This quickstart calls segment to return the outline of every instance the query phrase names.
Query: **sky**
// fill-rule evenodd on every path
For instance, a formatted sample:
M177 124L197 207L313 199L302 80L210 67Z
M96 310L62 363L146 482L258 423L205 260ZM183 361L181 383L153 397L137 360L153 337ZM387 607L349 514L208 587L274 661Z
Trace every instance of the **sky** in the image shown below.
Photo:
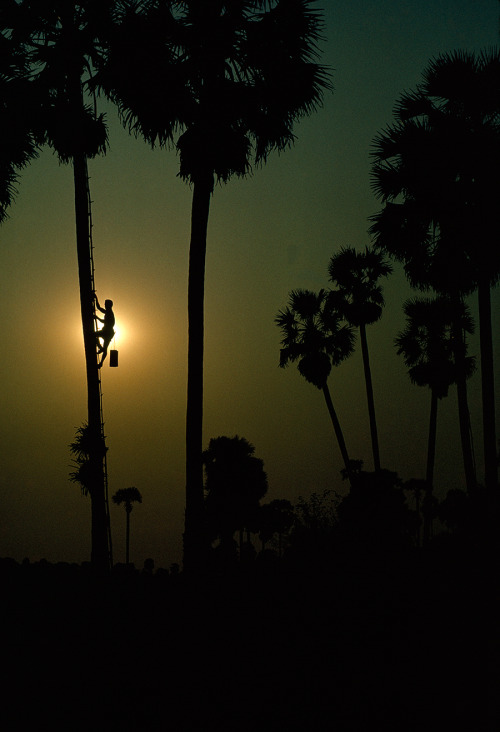
M268 474L268 499L305 497L331 489L345 494L341 458L322 393L301 378L294 366L278 369L280 333L273 320L292 289L328 287L328 259L344 245L361 249L370 244L368 218L381 208L370 187L370 149L374 136L392 121L394 104L403 91L414 88L430 58L457 49L479 50L497 45L500 8L497 0L323 0L325 23L321 61L332 68L333 93L327 93L322 109L296 126L296 145L244 178L216 187L211 204L206 265L204 446L213 437L239 435L252 443ZM182 560L185 478L184 456L187 354L187 287L191 189L177 177L178 161L175 151L153 150L124 131L112 106L100 101L109 123L110 148L106 156L89 162L96 285L99 300L113 299L117 325L118 369L103 365L102 382L110 498L119 488L137 486L144 501L132 511L130 558L139 569L148 557L164 568ZM79 562L90 559L90 501L70 479L71 457L68 447L86 416L86 380L79 303L72 172L47 147L22 175L10 218L1 226L0 312L6 336L0 354L0 558ZM392 343L404 325L403 302L414 295L398 266L392 276L383 283L386 305L381 321L368 329L382 465L404 478L424 477L430 390L412 385ZM373 469L361 356L359 342L355 354L331 374L329 385L351 457ZM449 488L464 487L455 392L439 404L435 480L436 495L443 497ZM468 386L479 480L483 480L479 370ZM110 503L114 562L125 559L125 510ZM499 337L499 289L493 293L493 333ZM473 336L469 352L479 354L478 338ZM476 297L470 297L471 308L477 314Z

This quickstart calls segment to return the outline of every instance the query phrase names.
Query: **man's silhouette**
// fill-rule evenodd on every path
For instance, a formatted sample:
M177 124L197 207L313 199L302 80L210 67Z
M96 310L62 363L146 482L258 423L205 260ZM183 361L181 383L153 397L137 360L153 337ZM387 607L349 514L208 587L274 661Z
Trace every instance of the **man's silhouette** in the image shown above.
M97 368L101 367L106 357L109 344L115 334L114 328L115 322L115 317L113 311L113 302L110 300L105 300L105 308L101 308L96 294L94 293L96 308L104 314L104 318L101 318L96 315L96 319L103 324L102 328L96 332L97 345L98 345L97 353L103 354ZM102 344L98 343L100 338L102 340Z

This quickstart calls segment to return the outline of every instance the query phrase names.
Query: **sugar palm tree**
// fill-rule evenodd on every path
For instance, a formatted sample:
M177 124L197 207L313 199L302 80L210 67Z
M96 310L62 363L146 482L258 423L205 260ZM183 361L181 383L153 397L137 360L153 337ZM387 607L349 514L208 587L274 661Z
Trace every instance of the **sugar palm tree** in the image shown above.
M253 163L264 163L272 150L283 151L294 142L293 126L297 119L314 111L321 103L323 91L329 87L327 71L316 62L321 28L320 16L310 0L187 0L181 3L164 0L137 0L122 4L107 63L101 70L100 86L118 104L125 124L153 145L175 144L180 156L180 177L192 185L192 203L188 293L188 377L186 431L186 501L184 547L184 569L201 570L208 547L203 539L203 484L202 461L204 308L204 287L208 216L215 181L226 182L233 176L245 176Z
M330 294L322 289L317 293L307 290L300 289L290 292L288 307L278 313L275 321L283 335L280 354L280 367L285 368L289 363L298 362L298 370L305 379L322 391L330 416L347 474L352 483L352 474L350 461L344 437L336 411L333 404L327 380L333 367L340 365L354 351L354 335L351 327L342 322L342 318L335 308Z
M93 466L90 472L93 483L87 487L91 498L92 528L92 564L99 570L109 569L110 553L105 493L100 400L94 325L94 309L90 250L89 192L88 187L87 160L106 150L107 134L103 116L98 116L85 98L85 91L100 49L99 37L106 24L112 0L79 0L71 3L66 0L20 0L11 6L10 20L13 39L22 46L39 110L36 126L40 141L47 143L55 150L61 162L72 164L74 176L76 235L81 311L87 379L88 413L87 431L91 434L89 459Z
M221 539L221 547L227 548L232 542L235 531L240 531L240 557L242 548L244 530L249 531L257 514L260 501L268 491L268 484L263 461L255 456L255 447L244 438L221 436L210 440L208 448L203 453L202 457L206 475L205 488L205 501L209 528Z
M441 56L429 64L416 91L402 96L395 110L396 122L375 139L373 177L375 191L385 206L373 219L372 231L376 245L403 263L413 285L424 288L431 287L438 292L459 297L477 289L479 310L485 483L490 487L497 486L497 469L490 288L497 283L500 273L500 248L492 244L498 236L497 203L500 197L500 181L497 173L500 160L500 53L495 50L478 54L458 51Z
M392 268L384 259L381 253L367 247L363 252L358 252L353 248L343 247L339 252L331 257L328 270L331 281L334 285L338 298L338 308L349 324L359 329L365 378L374 466L375 471L380 470L380 456L370 364L366 330L366 326L377 322L381 317L384 304L382 289L378 282L381 277L386 277L392 272Z
M126 515L126 564L129 565L130 526L130 515L133 509L133 502L142 503L142 495L136 487L127 487L129 488L120 489L113 495L112 499L115 504L118 505L124 504Z
M411 381L420 386L428 386L431 391L431 402L428 439L426 473L426 502L429 507L432 501L437 425L438 401L447 396L450 384L456 382L457 373L454 334L456 325L457 315L448 299L442 297L432 298L418 298L407 300L403 307L406 318L406 328L396 336L395 343L398 354L403 356ZM465 309L461 315L461 327L469 333L471 326L469 313ZM424 515L424 542L429 540L431 532L430 517L426 524ZM473 359L468 359L467 365L470 372L473 368Z

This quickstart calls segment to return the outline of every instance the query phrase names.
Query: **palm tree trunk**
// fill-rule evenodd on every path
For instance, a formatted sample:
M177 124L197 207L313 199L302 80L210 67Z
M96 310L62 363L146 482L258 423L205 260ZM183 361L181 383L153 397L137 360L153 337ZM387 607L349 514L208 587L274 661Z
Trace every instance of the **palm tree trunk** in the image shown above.
M457 395L460 431L465 478L467 491L469 492L474 489L477 483L472 441L472 436L470 418L470 414L468 406L466 378L464 374L460 373L457 379Z
M130 519L131 507L126 507L126 565L129 566L129 555L130 535Z
M322 389L337 439L345 467L351 486L353 485L353 480L350 462L343 434L336 412L334 408L329 389L327 384L325 384Z
M104 477L104 448L101 430L101 419L99 381L94 330L92 279L89 240L88 191L87 165L85 155L80 153L73 156L77 250L81 311L86 367L88 408L88 425L92 438L91 443L92 451L89 457L91 466L92 484L89 491L91 499L91 562L96 571L108 571L109 563Z
M433 480L437 429L437 419L438 399L436 391L432 388L431 393L431 404L429 424L426 472L426 484L424 504L425 505L424 516L423 540L425 546L432 536L432 517L431 513L432 509Z
M366 327L363 322L360 326L360 336L364 369L369 417L374 466L376 472L380 472L380 459L377 428L375 413L375 409L372 383L366 332Z
M416 540L417 547L420 547L421 543L421 530L420 519L421 515L420 498L420 490L417 488L415 498L415 503L417 519Z
M188 293L188 370L186 432L186 498L183 565L186 572L202 572L206 562L208 551L204 520L202 449L203 445L203 369L204 347L204 295L206 244L210 201L213 190L213 173L204 177L199 177L194 184L192 206Z
M483 426L484 466L485 486L495 490L498 485L498 475L496 447L495 404L493 349L492 334L491 311L490 280L487 274L482 273L478 288L479 321L480 327L481 380L482 396Z
M455 321L452 325L452 333L454 344L454 356L456 372L456 381L460 434L465 477L467 492L473 490L477 482L473 448L472 435L467 393L467 379L465 358L467 350L465 334L462 328ZM459 312L463 307L463 299L457 296L454 301Z

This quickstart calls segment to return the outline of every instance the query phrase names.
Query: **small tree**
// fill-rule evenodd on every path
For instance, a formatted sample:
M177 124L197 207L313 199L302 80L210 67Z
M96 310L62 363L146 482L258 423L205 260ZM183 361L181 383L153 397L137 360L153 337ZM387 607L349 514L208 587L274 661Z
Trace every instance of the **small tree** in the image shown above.
M268 491L267 479L262 460L254 456L255 447L244 438L221 436L210 440L208 449L202 453L206 476L205 488L206 494L205 502L209 529L212 537L219 537L223 551L232 545L235 531L240 531L240 552L242 547L244 528L248 531L254 524L260 501Z
M283 538L290 530L295 520L295 516L292 504L286 499L275 499L269 503L263 504L260 508L258 517L259 529L259 535L262 545L262 550L264 551L266 543L272 540L277 533L278 537L278 556L281 557L283 548Z
M135 502L142 503L142 497L138 489L134 487L129 487L124 489L120 489L113 495L112 499L115 504L119 505L123 503L125 507L126 515L126 564L129 565L129 550L130 528L130 515L133 508L132 503Z
M294 508L295 520L289 536L289 544L285 556L294 566L305 568L309 571L322 568L331 561L334 550L334 539L337 523L337 508L340 498L333 490L325 490L321 493L314 492L308 497L299 496Z

